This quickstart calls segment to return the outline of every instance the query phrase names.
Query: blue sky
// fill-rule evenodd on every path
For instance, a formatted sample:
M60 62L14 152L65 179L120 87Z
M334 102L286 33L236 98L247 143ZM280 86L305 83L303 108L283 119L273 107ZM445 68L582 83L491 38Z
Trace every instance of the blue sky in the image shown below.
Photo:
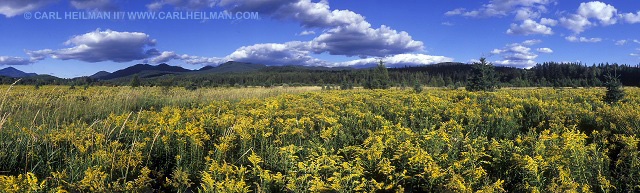
M230 60L277 65L360 66L372 64L381 59L389 66L422 65L451 61L470 62L481 57L488 57L494 64L524 68L546 61L596 63L603 62L632 64L640 64L640 1L526 0L485 0L479 1L457 0L438 1L432 0L360 0L354 1L320 0L153 0L145 1L123 0L3 0L0 4L0 68L11 66L24 71L66 77L86 76L102 70L110 72L139 63L166 63L196 69L206 65L216 65ZM75 20L64 18L66 12L181 12L196 12L209 13L225 11L232 13L257 13L260 18L212 19L85 19ZM36 18L36 14L55 12L63 19L50 19Z

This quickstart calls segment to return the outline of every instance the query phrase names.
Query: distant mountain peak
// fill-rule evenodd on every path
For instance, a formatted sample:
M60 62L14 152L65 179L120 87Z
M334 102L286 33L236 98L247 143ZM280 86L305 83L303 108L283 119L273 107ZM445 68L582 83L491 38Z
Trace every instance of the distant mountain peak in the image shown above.
M263 68L267 67L268 66L261 64L255 64L251 63L243 62L228 61L217 66L205 66L198 70L198 72L215 72L219 73L230 72L245 72L256 71Z
M186 72L190 72L191 70L183 68L179 66L173 66L163 63L158 65L142 64L138 64L119 70L113 72L108 74L99 72L93 75L100 73L105 76L99 76L95 78L102 79L112 79L125 77L144 72L155 72L164 74L179 73Z
M34 73L26 73L13 67L6 67L8 68L0 69L0 76L4 76L16 78L27 77L31 76L35 76L38 74Z

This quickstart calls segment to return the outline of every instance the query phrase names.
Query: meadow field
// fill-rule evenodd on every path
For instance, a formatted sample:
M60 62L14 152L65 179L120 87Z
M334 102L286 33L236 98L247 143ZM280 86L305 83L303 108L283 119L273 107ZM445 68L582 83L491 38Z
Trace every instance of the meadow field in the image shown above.
M419 94L409 90L322 90L318 87L228 88L214 88L189 91L182 88L144 87L96 87L70 89L66 86L43 86L36 90L33 86L0 86L0 192L341 192L640 192L640 88L624 88L627 95L621 102L610 104L601 101L606 91L601 88L561 89L501 89L495 92L468 92L464 90L428 89Z

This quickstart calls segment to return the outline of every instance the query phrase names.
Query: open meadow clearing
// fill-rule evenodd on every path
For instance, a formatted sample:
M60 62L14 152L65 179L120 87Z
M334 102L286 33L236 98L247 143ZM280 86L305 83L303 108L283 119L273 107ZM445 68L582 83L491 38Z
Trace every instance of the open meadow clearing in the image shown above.
M319 87L203 89L192 91L176 88L165 90L160 88L98 87L70 90L66 87L46 86L36 90L32 87L20 86L9 88L5 86L0 134L0 189L4 192L146 192L150 191L189 192L490 192L555 192L566 191L589 192L632 192L640 190L640 160L638 146L640 130L640 88L626 88L626 100L611 105L603 102L604 89L503 89L496 92L469 92L462 90L430 89L420 94L407 90L371 90L319 91Z

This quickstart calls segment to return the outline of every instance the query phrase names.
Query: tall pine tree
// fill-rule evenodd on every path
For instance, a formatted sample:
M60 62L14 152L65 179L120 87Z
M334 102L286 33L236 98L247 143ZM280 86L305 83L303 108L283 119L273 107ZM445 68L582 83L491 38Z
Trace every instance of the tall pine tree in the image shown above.
M382 60L380 60L379 64L376 66L370 74L365 85L365 88L370 89L388 89L391 85L391 83L388 71L384 64Z
M496 87L497 81L493 65L487 62L485 58L480 58L480 62L473 63L473 72L466 87L466 90L474 92L475 91L494 91Z
M605 86L607 90L606 94L604 97L604 101L608 103L615 103L619 101L624 98L625 94L623 90L621 89L622 85L617 75L611 75L610 73L605 76L606 82L605 81Z

